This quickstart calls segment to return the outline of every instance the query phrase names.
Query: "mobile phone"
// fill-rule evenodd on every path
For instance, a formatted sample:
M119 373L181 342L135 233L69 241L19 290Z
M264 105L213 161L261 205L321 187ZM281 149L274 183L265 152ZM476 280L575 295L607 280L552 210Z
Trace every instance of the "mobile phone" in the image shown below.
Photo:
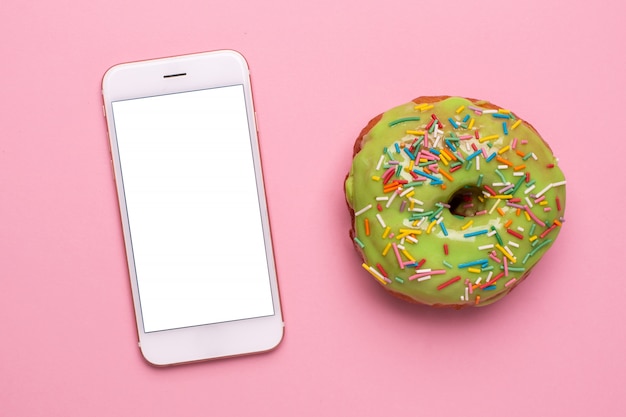
M145 359L155 365L169 365L271 350L281 342L284 331L259 147L248 64L236 51L218 51L122 64L110 68L103 77L102 87L114 176L118 198L140 349Z

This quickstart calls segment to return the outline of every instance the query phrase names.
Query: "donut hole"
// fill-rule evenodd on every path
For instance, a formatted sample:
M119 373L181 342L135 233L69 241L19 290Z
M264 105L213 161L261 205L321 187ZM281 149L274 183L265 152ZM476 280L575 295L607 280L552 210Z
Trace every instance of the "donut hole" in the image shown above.
M485 210L485 201L481 189L475 186L464 186L453 193L448 202L450 212L454 215L462 217L473 217L479 212Z

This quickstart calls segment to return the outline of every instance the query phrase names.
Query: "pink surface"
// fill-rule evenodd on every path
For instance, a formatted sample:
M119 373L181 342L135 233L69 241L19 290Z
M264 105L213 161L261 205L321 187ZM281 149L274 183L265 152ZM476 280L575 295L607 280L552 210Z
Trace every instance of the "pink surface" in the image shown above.
M30 2L4 0L0 6L0 77L1 83L0 204L0 416L221 415L317 415L611 416L623 414L626 338L623 266L626 225L618 216L626 202L622 168L626 147L623 132L626 61L624 53L626 7L621 1L431 2L375 2L341 1L291 2L124 1L116 0ZM115 63L223 48L237 49L247 57L252 70L287 333L281 346L273 353L165 369L147 366L138 352L124 253L101 108L100 84L104 71ZM419 95L453 94L488 99L527 118L551 144L568 179L567 221L558 241L527 281L505 300L490 307L459 312L433 310L402 303L386 295L361 267L347 235L349 221L341 186L350 163L353 140L370 117Z

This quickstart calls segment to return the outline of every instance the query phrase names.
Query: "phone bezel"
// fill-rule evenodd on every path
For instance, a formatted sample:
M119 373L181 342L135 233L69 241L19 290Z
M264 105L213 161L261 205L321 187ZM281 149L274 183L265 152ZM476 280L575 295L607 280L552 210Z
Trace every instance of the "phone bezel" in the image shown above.
M266 351L275 348L283 338L284 330L266 197L264 184L250 77L247 63L241 54L230 49L210 52L119 64L109 69L103 77L102 88L111 155L118 198L140 349L143 356L149 363L160 366L192 362ZM112 108L112 102L117 101L222 87L239 84L243 86L254 168L258 193L273 304L275 314L270 316L146 333L144 329L127 214ZM184 76L166 76L185 73Z

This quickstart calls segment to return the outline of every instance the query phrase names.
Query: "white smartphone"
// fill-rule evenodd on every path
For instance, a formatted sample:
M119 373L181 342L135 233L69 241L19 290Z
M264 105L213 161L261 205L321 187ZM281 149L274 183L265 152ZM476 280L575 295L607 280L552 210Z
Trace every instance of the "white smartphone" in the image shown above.
M155 365L169 365L271 350L281 342L284 331L264 186L248 65L238 52L226 50L116 65L104 74L102 86L114 176L118 197L140 347L145 360Z

